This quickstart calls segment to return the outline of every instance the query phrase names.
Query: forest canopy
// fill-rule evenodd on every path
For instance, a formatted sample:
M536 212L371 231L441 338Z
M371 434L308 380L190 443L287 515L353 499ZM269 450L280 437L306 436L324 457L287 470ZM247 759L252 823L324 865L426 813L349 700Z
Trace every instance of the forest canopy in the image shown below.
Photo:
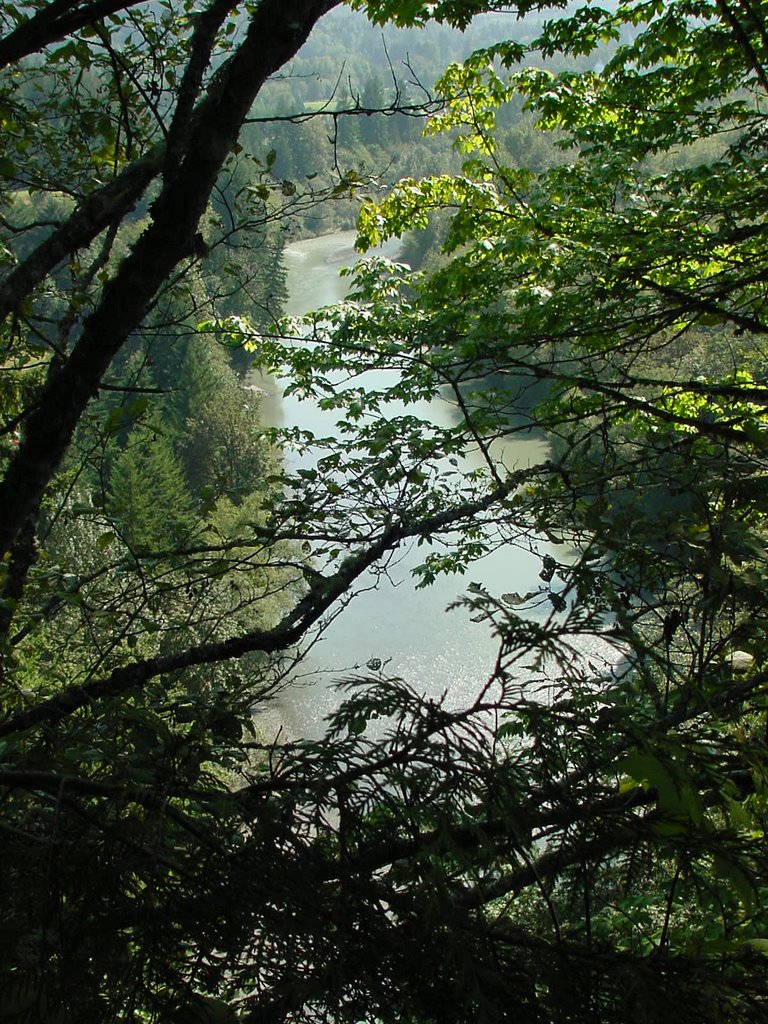
M552 7L481 0L354 0L348 5L380 27L465 29L484 12L509 31L444 70L438 82L352 80L324 103L299 90L275 110L264 97L341 0L0 2L0 811L3 863L0 933L0 1020L23 1022L521 1022L758 1022L766 1019L768 930L767 411L766 381L768 2L691 0ZM494 636L498 656L467 707L425 695L419 678L394 678L380 660L339 676L340 701L321 740L265 737L253 721L332 619L409 544L421 555L414 576L421 587L512 544L531 549L533 536L549 541L534 591L496 593L470 582L462 605ZM354 200L361 254L349 301L301 318L282 318L284 228L329 202L348 212ZM241 377L253 363L336 417L333 436L264 428L256 392ZM537 430L549 454L534 465L508 464L505 443ZM374 255L379 242L406 235L414 266ZM370 170L389 147L407 174L391 186ZM443 427L422 410L434 400L451 402L456 419ZM288 442L307 456L299 465L282 457ZM591 636L609 656L583 655ZM405 154L424 145L434 166Z

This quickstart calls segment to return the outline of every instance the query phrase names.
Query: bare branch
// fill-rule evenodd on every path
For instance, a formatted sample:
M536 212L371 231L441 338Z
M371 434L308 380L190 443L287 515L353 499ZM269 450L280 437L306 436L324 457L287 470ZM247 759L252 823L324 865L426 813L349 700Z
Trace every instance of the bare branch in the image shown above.
M0 69L31 54L39 52L45 47L94 22L137 5L141 0L93 0L83 3L78 0L52 0L6 36L0 40Z
M140 688L150 679L198 665L217 663L257 651L268 653L283 650L300 640L311 626L339 599L364 572L390 551L409 538L435 534L487 510L513 492L525 477L526 471L510 475L503 486L494 489L481 499L414 522L405 519L387 528L360 553L348 556L333 576L314 576L305 597L272 629L250 631L226 641L199 645L173 655L137 661L114 671L108 676L71 689L29 710L10 717L0 724L0 738L45 722L58 721L92 702Z

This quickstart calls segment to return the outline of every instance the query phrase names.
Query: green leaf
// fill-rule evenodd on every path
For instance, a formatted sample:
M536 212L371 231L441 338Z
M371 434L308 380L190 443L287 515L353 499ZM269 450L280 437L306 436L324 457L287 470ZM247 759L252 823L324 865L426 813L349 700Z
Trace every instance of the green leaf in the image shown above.
M745 912L750 913L755 907L758 895L756 883L751 871L743 863L722 851L715 854L713 863L717 878L728 885L743 905Z

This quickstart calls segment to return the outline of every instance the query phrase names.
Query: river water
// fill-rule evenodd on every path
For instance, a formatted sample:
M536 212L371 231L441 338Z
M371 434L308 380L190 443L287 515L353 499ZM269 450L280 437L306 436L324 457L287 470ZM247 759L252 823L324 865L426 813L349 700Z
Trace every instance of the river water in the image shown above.
M317 737L323 733L323 720L340 702L333 682L364 668L373 659L383 662L387 674L401 677L418 690L437 697L446 693L448 706L468 704L477 696L493 667L498 647L485 622L473 622L468 608L448 608L475 583L498 595L511 591L523 594L540 586L541 556L547 549L543 541L532 540L529 550L509 545L473 565L468 575L440 577L432 586L417 591L410 571L423 559L425 548L406 550L383 578L370 577L363 583L370 588L359 594L329 626L295 673L295 681L278 696L275 710L287 736ZM349 288L349 279L339 277L339 269L356 261L353 230L292 243L285 250L289 300L285 311L294 316L344 299ZM282 395L280 382L270 381L266 386L272 393L263 399L262 416L268 426L296 426L326 434L333 430L334 414L318 410L314 403ZM546 457L547 447L544 441L519 439L505 443L503 455L508 468L531 465ZM448 402L437 401L414 411L444 425L456 421L458 412ZM384 248L383 255L397 258L399 242Z

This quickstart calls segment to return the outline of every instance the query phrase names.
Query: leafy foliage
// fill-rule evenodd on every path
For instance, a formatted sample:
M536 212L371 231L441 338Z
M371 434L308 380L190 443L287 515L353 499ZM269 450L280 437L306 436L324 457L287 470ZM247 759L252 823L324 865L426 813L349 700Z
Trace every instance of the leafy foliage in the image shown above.
M631 3L566 12L546 23L528 49L504 41L445 71L446 106L428 130L454 133L462 172L409 178L359 214L360 249L442 218L447 234L433 274L379 258L360 264L348 303L272 326L280 275L256 290L239 246L260 243L264 269L280 256L273 229L296 195L275 172L278 154L248 157L248 173L227 162L255 97L333 3L214 3L198 14L180 5L98 4L0 5L3 141L2 417L0 534L3 550L0 776L4 854L0 1017L22 1021L90 1020L499 1022L761 1021L765 1018L766 880L766 477L764 5ZM467 709L420 695L420 680L390 679L379 661L340 683L343 699L322 741L265 742L252 718L324 625L407 542L422 546L422 585L509 543L529 545L533 533L552 539L535 592L494 594L471 583L465 603L497 638L498 658ZM254 391L243 391L216 343L234 339L337 420L332 436L257 430ZM519 101L561 148L560 159L530 169L511 162L501 141L508 105ZM366 3L371 19L415 26L433 17L459 26L496 3ZM504 440L544 429L550 457L530 467L506 465ZM517 66L554 55L591 58L588 71ZM307 458L282 467L270 446L288 440ZM434 424L426 402L451 400L454 419Z

